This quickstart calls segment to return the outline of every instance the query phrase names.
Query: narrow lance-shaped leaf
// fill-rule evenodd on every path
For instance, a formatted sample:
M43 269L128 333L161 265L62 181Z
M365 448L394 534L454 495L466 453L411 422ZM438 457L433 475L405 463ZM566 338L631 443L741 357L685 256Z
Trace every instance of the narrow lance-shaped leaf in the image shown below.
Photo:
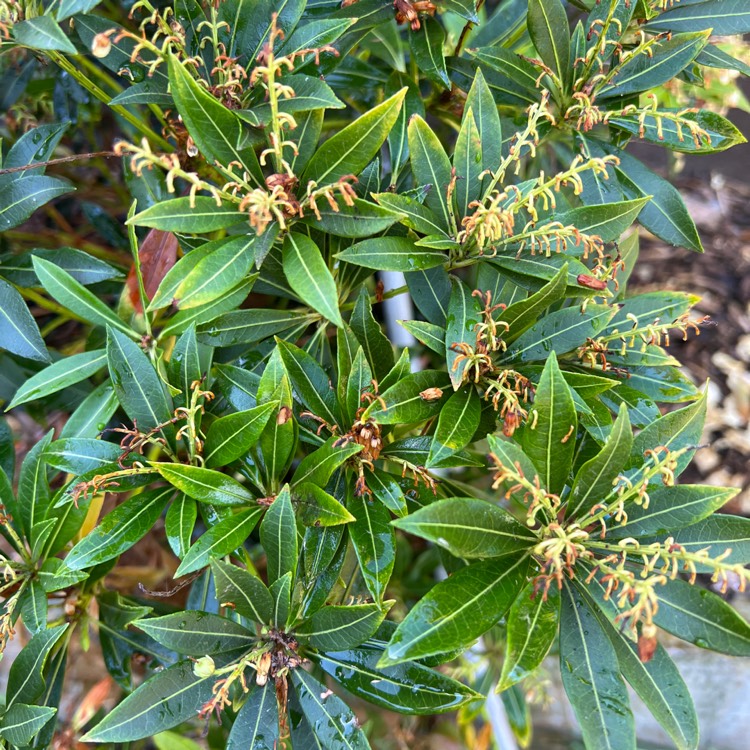
M276 750L279 742L279 719L277 699L273 684L269 682L262 687L256 688L240 709L233 723L227 741L226 750Z
M476 329L481 321L481 307L477 299L463 282L454 278L446 319L446 349L447 365L454 390L458 390L464 379L467 363L465 358L458 359L462 353L463 344L473 352L477 345Z
M27 306L20 294L11 284L0 278L0 340L2 348L10 352L26 358L47 363L50 359L36 323L31 315Z
M352 648L358 646L373 635L383 620L394 601L381 604L364 604L345 606L332 605L324 607L313 614L311 618L295 629L295 633L304 641L308 641L311 646L321 651Z
M571 76L570 61L570 33L566 13L560 0L529 0L528 19L528 27L531 38L542 59L559 77L563 85L567 85Z
M260 527L260 535L261 543L266 553L268 577L269 583L273 583L288 572L294 574L297 565L298 551L296 520L288 485L285 485L266 512Z
M259 439L270 417L278 411L279 402L271 401L255 408L221 417L212 423L207 433L203 452L204 458L204 463L207 468L222 467L243 456Z
M231 603L238 613L258 623L265 624L272 622L274 606L273 600L268 590L261 580L247 571L217 559L211 561L211 570L215 579L217 597L221 603Z
M428 468L439 465L444 459L459 451L470 443L480 423L481 411L481 399L472 384L465 388L454 393L448 400L441 410L430 450L427 464Z

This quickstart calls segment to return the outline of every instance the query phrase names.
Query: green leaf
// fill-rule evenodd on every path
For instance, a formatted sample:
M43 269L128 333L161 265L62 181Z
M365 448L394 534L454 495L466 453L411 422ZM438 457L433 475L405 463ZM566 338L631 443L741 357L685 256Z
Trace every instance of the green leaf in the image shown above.
M30 706L25 703L16 703L4 714L0 724L0 737L9 742L12 747L24 747L31 744L31 742L42 728L56 713L57 709L50 706Z
M412 240L406 237L389 236L373 239L362 240L336 255L340 259L352 264L378 270L408 272L418 270L423 270L443 264L447 261L446 255L441 251L416 246Z
M304 302L339 327L344 326L338 307L338 292L336 282L327 266L317 245L307 236L299 233L291 232L285 237L282 249L284 273L291 287Z
M297 669L292 671L292 679L303 712L310 726L314 728L314 741L324 750L370 750L370 746L353 713L337 696L328 694L327 688L303 670ZM322 699L320 695L328 695ZM299 744L295 738L295 745Z
M422 321L414 320L399 320L398 323L408 332L424 345L441 356L445 353L445 328Z
M186 197L176 198L156 203L149 208L137 214L125 223L187 234L203 234L230 227L247 221L246 215L239 212L235 204L218 204L214 198L206 196L198 196L194 198Z
M289 618L291 593L292 573L288 572L283 576L275 581L269 588L274 601L274 607L272 625L278 629L284 629Z
M274 394L274 399L278 399L279 409L275 418L270 419L260 438L259 445L259 451L263 463L264 475L272 484L278 481L286 471L293 459L298 437L298 426L296 421L292 416L293 400L288 378L284 374Z
M158 643L170 650L186 656L201 657L207 654L214 655L241 649L251 650L257 642L255 634L232 620L207 612L188 610L151 618L137 620L131 624L145 632Z
M441 410L433 439L427 464L427 469L439 465L443 460L459 451L470 443L479 425L482 407L480 398L473 386L469 386L452 394Z
M332 387L328 376L321 366L307 352L283 340L277 339L278 350L297 397L310 412L323 419L330 425L338 424L339 416L335 391Z
M658 645L652 657L646 662L642 661L638 652L638 646L626 637L611 623L603 613L598 612L598 621L613 645L621 672L659 723L671 737L680 750L694 750L698 747L699 733L698 721L690 694L677 668L663 647Z
M406 92L404 88L338 132L322 144L313 155L304 172L303 181L314 180L320 185L333 183L350 174L358 175L377 153L395 122Z
M539 595L533 582L523 589L514 602L507 616L507 636L505 657L503 661L502 673L497 686L497 692L503 691L514 685L535 671L549 651L557 635L560 616L560 599L559 590L553 585L545 595Z
M242 569L219 560L211 560L211 569L214 576L218 599L221 603L230 602L239 614L261 624L270 624L273 620L274 602L268 590L259 578Z
M13 24L13 35L19 43L34 49L59 51L74 55L78 52L62 29L51 15L42 15Z
M266 553L267 563L268 581L272 583L282 577L288 572L295 573L298 559L297 528L295 516L288 485L285 485L266 512L260 527L260 538L262 546Z
M404 492L396 476L375 467L375 470L366 472L366 482L368 487L372 492L377 500L381 503L396 516L401 517L407 515L407 508Z
M650 196L632 200L589 206L581 206L555 216L555 220L566 226L571 225L575 226L581 233L598 236L605 242L616 241L631 226L642 210L649 202Z
M106 366L106 351L101 349L76 354L63 358L40 371L23 382L16 392L13 399L7 408L8 410L26 402L45 397L84 380ZM0 337L4 333L0 329Z
M349 534L357 556L364 581L376 602L381 603L394 567L396 554L396 543L394 531L390 524L390 514L382 504L368 500L366 496L359 497L353 496L348 499L347 506L356 520L348 525ZM337 648L335 644L329 648Z
M119 318L98 296L78 282L66 271L50 262L35 256L33 260L34 269L42 285L55 300L75 314L94 325L109 326L131 338L136 338L136 333Z
M642 195L651 195L651 199L644 207L638 216L638 220L645 228L664 241L679 247L684 247L697 252L703 252L703 247L695 224L678 190L669 182L650 170L637 159L619 150L617 156L621 160L617 172L627 191Z
M167 422L172 418L172 406L170 397L166 394L164 384L146 355L137 344L120 332L107 327L107 359L110 375L118 401L127 415L144 432ZM160 430L161 434L170 436L174 433L170 426Z
M571 391L560 370L555 354L551 353L538 384L534 400L533 410L535 414L525 426L519 441L525 453L531 460L539 472L542 486L552 493L560 493L566 482L572 466L575 450L575 434L577 426L576 410Z
M559 638L560 664L563 686L576 714L586 746L603 750L635 750L636 744L634 724L627 689L621 677L614 648L598 619L579 592L566 583L561 593L560 639Z
M436 325L445 326L446 319L452 287L451 278L443 267L437 267L424 271L416 271L405 275L409 291L415 304L425 318Z
M346 650L310 656L322 669L351 693L377 706L393 711L410 715L433 715L455 710L475 697L474 692L463 684L416 662L410 662L380 669L376 666L382 652L369 648Z
M445 65L445 58L443 50L445 39L445 33L441 24L431 16L424 16L420 21L420 28L416 31L411 32L409 36L410 48L418 69L440 88L450 88L450 82Z
M32 537L32 531L37 523L45 520L50 502L50 495L44 458L44 453L47 449L51 441L52 431L50 431L38 442L33 446L24 459L20 472L17 492L19 509L18 518L22 523L27 535Z
M563 6L560 0L529 0L527 25L534 46L544 62L556 73L565 86L571 77L570 54L570 35L567 17Z
M209 528L189 549L175 573L174 577L180 577L204 568L214 559L229 555L244 544L254 529L262 512L261 506L244 510L236 514L228 516Z
M446 349L447 365L454 390L458 390L465 377L466 361L457 360L461 353L456 345L465 344L470 347L473 351L477 343L476 328L481 322L481 306L478 300L471 292L466 284L456 278L452 278L452 289L446 317Z
M444 397L433 400L427 399L421 395L429 389L447 390L450 386L449 378L447 373L430 370L424 370L407 376L383 392L381 396L385 409L379 401L374 401L362 418L371 418L380 424L410 424L422 422L438 414L444 401Z
M694 60L708 42L709 32L699 31L680 34L674 34L651 47L648 54L642 53L629 58L624 64L620 65L611 82L599 89L598 98L618 97L646 91L661 86L674 78Z
M0 341L3 349L26 358L47 363L51 361L50 356L40 335L38 327L20 293L10 284L0 277Z
M6 701L6 711L16 704L34 703L43 692L45 684L43 677L44 666L50 653L68 627L67 623L45 629L32 636L15 658L10 666L7 679Z
M570 518L584 518L597 503L602 502L613 493L615 482L628 461L633 443L633 437L627 407L623 404L602 450L582 466L576 474L568 501L568 509L565 514Z
M726 602L715 594L701 587L692 585L680 579L668 580L658 591L659 607L654 616L654 621L657 626L681 639L700 647L735 656L750 656L750 624Z
M483 74L481 68L477 68L474 80L467 95L465 106L465 111L471 110L478 129L482 153L482 169L496 169L502 157L502 129L497 107Z
M449 205L448 191L451 180L451 164L437 136L422 117L415 115L408 124L408 137L411 165L416 184L430 187L424 204L439 217L441 231L451 231L455 224L455 219L452 205Z
M212 423L207 433L203 452L204 458L204 464L206 468L220 468L229 464L247 454L250 448L257 443L271 415L278 412L279 402L271 401L255 408L221 417Z
M201 708L212 696L212 691L216 676L199 677L193 672L194 662L182 661L156 673L112 710L90 731L80 740L86 742L112 743L126 742L146 738L194 718Z
M256 502L253 494L235 479L229 476L210 469L182 464L152 462L151 466L158 471L165 480L190 497L202 502L225 506L249 504Z
M71 191L71 186L62 180L52 177L40 175L32 175L9 183L0 187L0 231L11 229L23 223L33 214L35 210L53 199Z
M683 547L687 553L694 554L706 549L710 558L716 558L724 552L730 552L723 560L726 564L744 565L750 561L750 519L727 514L717 514L680 529L667 531L666 535L674 538L675 542ZM696 564L697 572L713 572L709 565Z
M609 123L651 143L664 146L673 151L688 153L716 153L745 142L745 137L730 121L718 114L707 110L691 111L660 109L641 117L632 115L613 116L609 119ZM694 137L690 130L691 126L698 129Z
M393 602L385 602L383 607L377 604L364 604L348 606L326 606L314 613L311 618L295 629L295 633L312 646L321 651L340 649L345 650L359 645L372 636L380 625Z
M279 745L279 717L277 700L274 686L271 681L262 687L255 689L240 709L232 725L227 741L226 750L275 750Z
M333 526L350 522L355 520L354 516L334 497L315 484L308 482L304 482L294 487L293 502L299 519L305 526L320 527Z
M721 508L739 493L739 489L698 485L675 485L649 488L649 503L647 509L640 505L631 505L628 509L627 523L609 528L608 535L613 538L623 538L630 537L641 538L645 536L671 534L678 530L702 520Z
M471 109L465 109L462 123L456 143L453 159L453 165L456 172L456 197L460 216L466 216L469 212L468 205L478 199L482 190L482 182L479 177L483 170L482 151L482 144L480 135Z
M391 185L396 185L402 169L408 159L408 122L415 113L424 117L425 111L424 102L417 82L404 73L394 69L385 85L385 95L388 96L406 86L407 91L398 116L388 135L388 147L391 164Z
M341 237L350 238L370 237L384 231L402 218L399 213L366 200L355 198L352 205L345 204L338 206L336 210L327 205L318 207L319 219L314 215L308 215L303 219L303 223L321 231Z
M478 74L484 68L488 73L490 85L498 91L506 90L506 94L514 95L523 98L538 95L536 83L541 71L529 62L510 50L502 47L481 47L471 52L479 64L476 69ZM487 167L495 170L500 161L499 155L497 160ZM489 86L487 91L492 95ZM467 107L469 102L467 96Z
M707 0L703 2L672 7L649 22L646 28L650 31L658 31L667 30L679 32L697 31L711 29L714 35L719 36L750 33L750 10L744 0Z
M379 381L384 382L386 377L393 367L394 363L393 354L393 346L372 314L372 306L366 289L361 287L349 324L355 337L359 343L375 376Z
M302 324L311 322L318 317L312 314L270 309L244 309L225 313L200 326L197 337L200 343L216 347L224 347L254 343Z
M588 304L582 313L580 307L569 307L550 313L529 328L510 345L502 357L502 361L532 362L544 360L550 352L561 355L571 352L586 343L588 338L596 338L615 314L617 309L607 305Z
M709 44L703 50L696 59L697 63L705 66L727 70L736 70L746 75L750 75L750 65L726 53L719 47L715 45Z
M204 306L223 296L247 278L254 261L254 246L257 240L253 233L213 243L209 243L189 253L178 261L166 275L148 309L153 310L171 305L183 310Z
M438 218L432 210L423 205L413 198L407 195L401 195L394 193L386 192L374 194L373 198L381 205L394 212L398 212L401 217L400 221L406 226L422 234L429 235L438 235L445 232ZM397 239L393 237L389 239Z
M88 438L64 438L51 443L44 455L44 460L51 466L67 473L79 475L95 469L104 467L116 461L121 455L123 451L117 444L98 439Z
M243 133L242 123L234 112L228 109L195 81L188 71L175 56L170 54L168 63L170 90L179 114L195 144L209 163L218 162L225 166L238 161L259 185L263 185L262 171L252 148L240 150L239 146Z
M74 437L95 437L99 435L103 426L107 423L117 409L118 403L112 387L109 381L105 381L97 387L83 400L79 406L70 416L60 434L61 438Z
M398 627L379 662L382 667L467 647L488 630L506 613L524 585L529 565L526 555L479 562L460 569L448 578L434 586L411 610Z
M700 442L707 409L707 391L704 391L699 400L682 409L664 415L643 429L634 440L628 468L642 464L645 450L663 446L672 451L688 448L686 452L677 458L677 465L674 473L677 477L688 465Z
M160 516L167 501L174 491L170 486L135 494L101 519L94 529L76 544L65 558L65 565L72 570L81 570L117 557L131 547L151 530Z
M487 501L469 497L461 498L456 497L437 501L392 522L398 529L431 541L458 557L468 559L481 559L498 557L530 548L538 541L537 537L503 508Z
M170 506L165 517L165 531L168 543L174 554L182 560L186 555L190 545L197 518L197 505L194 499L180 493Z

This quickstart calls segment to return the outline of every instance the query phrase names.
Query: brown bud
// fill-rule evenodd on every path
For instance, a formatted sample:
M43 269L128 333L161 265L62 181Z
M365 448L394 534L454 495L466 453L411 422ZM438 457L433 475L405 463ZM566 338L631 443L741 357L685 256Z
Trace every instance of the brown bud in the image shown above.
M292 411L290 407L286 406L282 406L279 411L277 418L277 425L282 425L287 423L292 416Z
M438 400L443 397L443 392L440 388L432 387L433 388L428 388L421 392L420 393L420 397L425 401L433 401Z
M585 274L581 274L577 276L577 284L596 290L605 290L607 287L607 282L604 281Z

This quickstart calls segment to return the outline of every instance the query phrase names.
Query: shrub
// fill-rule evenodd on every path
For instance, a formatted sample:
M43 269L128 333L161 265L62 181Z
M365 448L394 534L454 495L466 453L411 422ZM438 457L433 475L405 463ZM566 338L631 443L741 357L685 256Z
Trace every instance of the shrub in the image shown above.
M3 397L51 428L14 471L13 436L1 422L4 575L3 646L21 620L30 637L11 664L0 730L3 746L42 747L78 740L119 748L156 735L159 748L195 747L197 743L164 732L179 726L212 748L367 748L369 742L348 703L428 716L460 709L460 730L470 746L489 691L500 691L522 740L530 733L521 687L553 648L588 749L636 747L626 680L681 749L697 747L698 727L689 693L657 636L660 628L701 647L739 656L750 654L750 627L720 596L695 583L704 572L721 588L746 585L750 546L746 519L716 514L735 490L676 483L698 447L707 403L667 349L670 337L700 333L692 295L677 290L630 294L626 284L639 255L635 221L668 244L701 253L701 239L676 189L625 148L638 140L686 154L718 152L745 140L726 118L709 110L665 107L655 91L675 80L699 87L704 67L748 70L709 39L750 31L750 12L740 0L660 2L645 0L510 0L489 13L470 2L232 0L124 7L90 0L63 0L58 4L7 2L2 7L9 148L0 175L0 222L7 231L0 281ZM110 675L125 695L109 713L93 693L69 725L56 724L71 643L88 648L93 631ZM117 560L149 534L164 550L160 592L116 586ZM408 293L420 315L400 322L416 343L397 354L379 319L381 300ZM43 250L34 246L47 220L68 237ZM405 285L384 292L381 271L404 273ZM72 171L82 158L97 170Z

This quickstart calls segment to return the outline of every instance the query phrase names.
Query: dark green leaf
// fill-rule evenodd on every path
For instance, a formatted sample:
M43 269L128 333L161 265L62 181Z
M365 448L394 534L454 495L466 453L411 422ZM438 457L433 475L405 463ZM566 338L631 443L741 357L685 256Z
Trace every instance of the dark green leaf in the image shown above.
M667 30L679 32L697 31L711 29L714 35L719 36L741 34L750 32L750 10L744 0L708 0L704 2L687 4L670 8L667 12L661 14L648 23L647 29L656 31Z
M76 48L70 41L60 26L51 15L42 15L13 24L13 33L16 41L33 49L62 51L73 55L77 54Z
M273 583L288 572L295 573L297 564L298 553L296 521L288 485L285 485L266 512L260 527L260 535L261 543L266 553L268 578L269 583Z
M182 464L162 463L155 462L151 464L159 473L165 479L176 488L198 501L220 505L238 505L254 503L255 499L252 493L234 478L214 470Z
M394 365L393 347L389 339L383 332L381 327L374 318L369 297L364 286L360 291L350 321L351 329L362 348L372 371L377 379L382 383Z
M275 750L279 745L279 718L276 694L273 684L269 682L265 686L255 689L240 709L232 725L226 745L226 750Z
M32 740L51 718L56 713L57 709L49 706L41 706L16 703L4 714L0 723L0 736L9 742L11 747L24 747L30 745Z
M36 209L57 197L69 192L73 189L67 182L57 178L40 175L34 175L0 186L0 231L4 231L22 224L33 214Z
M296 633L313 647L321 651L352 648L361 644L374 634L393 602L385 602L383 607L376 604L364 604L348 606L326 606L314 613L310 619L295 629Z
M364 240L353 245L337 255L340 259L353 264L379 270L408 272L425 269L444 264L447 259L446 255L440 251L416 246L411 238L391 236Z
M430 450L430 454L426 466L430 468L440 464L443 460L457 452L470 443L479 425L481 413L481 400L474 387L470 386L452 394L441 410Z
M412 54L420 71L441 88L450 88L450 82L445 65L445 59L443 49L445 41L445 33L441 24L433 18L426 16L420 19L420 28L409 34L409 38Z
M197 518L197 505L194 499L180 493L170 506L165 517L165 531L169 545L175 555L182 559L186 555L190 545Z
M447 373L429 370L424 370L407 376L380 394L386 408L379 401L374 401L362 418L370 417L380 424L410 424L424 421L438 414L444 401L442 397L435 400L421 394L431 389L447 390L451 387Z
M453 285L446 317L446 347L447 365L454 390L458 390L464 379L467 365L467 360L457 360L461 352L457 345L464 344L474 350L477 343L476 327L481 321L481 306L478 300L471 292L465 283L453 277Z
M355 520L351 513L334 497L326 492L317 485L310 482L304 482L295 486L293 500L299 520L306 526L321 527L333 526L350 522Z
M271 401L255 408L221 417L212 423L207 433L203 452L205 468L220 468L232 462L246 454L250 448L256 444L270 417L278 412L278 402Z
M310 314L268 309L244 309L225 313L200 326L197 335L198 341L204 344L217 347L222 347L254 343L297 326L314 320L318 316Z
M529 0L528 17L527 23L530 35L535 47L542 59L558 76L565 86L571 77L570 54L570 35L567 17L563 6L560 0Z
M46 363L52 361L40 334L36 323L22 297L11 284L0 278L0 341L3 349L23 357Z
M314 228L341 237L352 238L369 237L384 231L402 218L399 213L366 200L355 198L352 205L339 205L335 211L331 206L319 206L318 211L320 218L313 215L306 216L303 221Z
M215 577L217 596L221 603L230 602L237 612L257 623L268 624L272 622L274 607L274 603L270 593L261 580L247 571L219 560L211 560L211 569Z

